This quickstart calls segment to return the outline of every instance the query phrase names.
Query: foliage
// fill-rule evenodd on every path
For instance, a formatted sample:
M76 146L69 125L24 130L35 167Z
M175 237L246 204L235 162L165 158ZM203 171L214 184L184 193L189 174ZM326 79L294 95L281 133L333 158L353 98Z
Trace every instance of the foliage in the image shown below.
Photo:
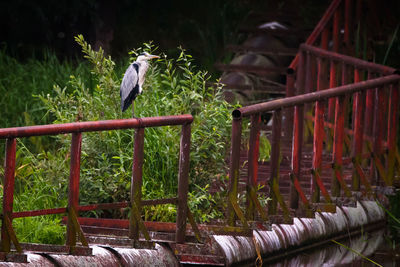
M178 59L169 59L164 54L148 71L143 93L135 100L135 116L142 117L172 115L189 113L195 116L192 126L190 183L192 190L196 191L207 186L211 178L225 172L224 165L225 151L230 132L230 111L232 107L223 99L220 87L215 89L206 85L208 78L207 72L198 70L193 66L191 56L186 53L182 47ZM130 118L130 112L121 113L120 109L119 86L121 78L114 70L115 64L110 57L105 57L102 50L95 51L84 40L82 36L77 36L76 41L81 45L84 56L92 65L92 84L89 84L78 75L71 75L66 87L55 85L53 94L42 95L38 96L55 119L54 124L81 120L86 121L122 118ZM133 130L84 133L82 142L80 203L84 204L98 202L128 201L132 166ZM177 181L180 127L167 127L149 128L145 130L143 179L143 196L148 199L174 196L177 191ZM146 208L145 217L149 219L170 220L174 218L176 209L166 205L155 208ZM54 138L59 145L55 157L56 162L64 161L69 149L70 137L61 135ZM150 43L130 53L133 58L142 51L153 53L156 48ZM66 179L68 175L68 167L58 173L59 179ZM110 216L110 214L96 213L95 216ZM123 216L118 212L112 216ZM214 212L207 216L217 216ZM208 218L198 218L204 221ZM200 206L209 204L204 202Z
M22 211L53 208L58 207L64 207L67 205L66 188L67 181L57 180L54 175L46 177L44 169L52 168L55 173L58 171L53 169L59 167L51 163L54 158L48 158L51 154L42 153L36 156L29 151L21 140L18 140L19 149L16 154L16 165L18 166L15 173L14 207L14 211ZM13 225L20 242L28 242L51 243L60 244L64 243L65 227L61 225L61 215L52 215L48 216L43 216L23 218L18 218L13 220ZM0 197L3 198L3 187L0 187ZM67 164L63 164L65 168Z

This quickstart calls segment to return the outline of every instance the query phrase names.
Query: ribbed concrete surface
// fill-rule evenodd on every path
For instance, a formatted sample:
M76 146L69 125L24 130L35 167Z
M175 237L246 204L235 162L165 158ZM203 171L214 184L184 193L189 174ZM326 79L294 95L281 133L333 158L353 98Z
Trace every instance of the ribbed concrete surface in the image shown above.
M273 254L275 257L278 252L290 249L294 249L304 245L308 245L313 242L316 242L335 237L359 228L365 226L380 222L385 219L385 212L373 201L362 201L357 203L357 207L337 207L335 214L326 212L316 213L315 219L303 218L294 218L294 225L272 225L272 231L253 231L253 237L212 236L219 245L225 256L227 265L242 262L247 262L253 260L257 257L256 246L258 246L263 257L267 258Z

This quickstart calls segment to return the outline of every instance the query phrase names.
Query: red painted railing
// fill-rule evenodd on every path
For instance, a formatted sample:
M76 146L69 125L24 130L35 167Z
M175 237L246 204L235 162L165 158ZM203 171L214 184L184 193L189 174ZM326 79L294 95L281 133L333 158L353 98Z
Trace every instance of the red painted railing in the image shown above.
M131 207L129 223L129 236L134 240L138 240L140 230L146 239L150 238L141 219L141 210L143 205L155 205L169 203L177 205L176 232L176 240L179 244L185 241L186 223L188 215L187 199L191 126L193 119L191 115L172 116L100 121L70 123L0 129L0 139L6 139L6 151L3 196L3 207L1 237L1 252L10 252L12 241L18 252L22 251L13 229L11 221L15 218L67 213L67 237L66 244L71 254L82 254L82 249L77 246L77 235L84 247L88 245L78 222L78 211L87 211L99 209L114 209L125 207ZM72 134L70 172L68 198L68 207L29 211L13 212L14 187L15 175L16 138L23 137L64 134L66 133ZM85 206L79 206L79 199L80 161L81 152L82 132L116 130L118 129L136 129L134 145L133 164L131 187L131 197L130 202L93 204ZM179 158L178 189L178 196L174 198L153 200L141 200L144 133L146 127L153 127L170 126L173 125L182 125Z
M365 25L363 17L368 15L363 13L362 4L360 0L333 0L328 8L312 32L306 40L305 44L342 54L359 57L361 53L358 53L361 51L356 51L355 44L356 42L360 43L360 34L355 34L360 32ZM294 96L296 93L294 83L294 75L299 63L299 55L298 53L289 66L286 77L287 78L286 87L286 97ZM290 114L293 114L292 109L288 109L285 114L284 129L286 134L292 131L293 119ZM329 89L337 86L333 83L329 84ZM308 69L310 72L315 73L317 69ZM331 81L335 81L335 77L332 77Z
M394 69L307 45L301 45L296 81L297 95L272 101L244 107L233 111L230 169L229 203L227 213L228 223L233 225L236 216L243 220L254 218L256 208L259 213L263 213L255 196L255 192L258 181L258 162L261 113L273 112L269 185L269 196L272 200L268 203L268 215L277 214L277 203L281 208L285 216L289 218L289 208L298 209L299 197L303 205L310 211L314 203L319 203L321 193L327 203L333 204L335 198L343 195L347 197L352 196L352 192L363 192L368 195L373 195L373 187L378 185L393 186L396 163L400 169L400 161L396 148L396 137L399 103L400 77ZM289 199L284 200L279 187L282 125L282 113L287 114L287 110L293 111L294 122L292 135L285 137L285 142L292 141L291 172L286 178L292 180ZM245 219L242 215L237 201L240 166L240 158L242 121L246 117L250 117L250 125L249 146L247 160L248 169L247 182L247 211L249 215ZM304 145L312 146L312 168L302 167ZM343 166L351 164L353 171L350 187L343 177ZM332 179L329 190L321 177L322 171L331 170ZM301 178L310 175L310 198L302 188L300 181L307 181ZM323 155L331 155L331 161L323 161ZM385 147L388 151L387 161L384 162ZM345 108L352 102L351 108ZM309 134L304 139L304 133ZM304 111L311 111L305 115ZM327 113L325 107L329 107Z

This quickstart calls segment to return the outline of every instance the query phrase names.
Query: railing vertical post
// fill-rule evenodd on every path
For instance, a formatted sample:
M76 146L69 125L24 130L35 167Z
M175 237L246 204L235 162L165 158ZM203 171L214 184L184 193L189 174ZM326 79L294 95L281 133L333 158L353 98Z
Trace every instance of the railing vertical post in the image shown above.
M312 163L313 171L311 182L312 202L320 202L320 189L318 185L318 179L320 179L322 168L322 160L323 142L325 138L324 127L324 101L317 101L315 107L314 137L313 138L313 159ZM318 65L317 88L318 91L325 89L326 69L324 59L318 57Z
M292 150L292 155L291 164L292 172L294 176L294 180L290 187L290 208L294 209L298 209L299 195L294 185L294 184L299 182L301 170L301 160L303 140L304 110L304 105L299 105L294 107L294 125L293 129ZM299 62L297 74L297 95L304 94L305 80L305 69L306 59L303 51L300 51L299 56Z
M388 185L392 186L394 179L395 157L397 143L396 142L396 136L398 124L399 92L399 84L397 83L391 85L389 102L388 133L387 138L388 154L388 158L387 169L388 169L387 176L387 180L391 183Z
M6 143L5 164L3 186L3 211L1 231L1 252L10 252L11 248L11 238L8 233L6 226L6 221L7 219L12 222L13 202L14 191L15 175L14 177L15 171L16 143L16 138L7 138Z
M143 127L136 129L135 133L134 142L134 148L133 161L130 194L131 208L130 212L129 227L129 238L136 240L140 239L139 238L139 226L138 222L135 217L141 216L142 206L141 208L142 194L142 172L144 152L144 128ZM135 212L140 213L135 216Z
M345 48L345 53L349 55L351 54L351 42L350 38L351 34L350 31L352 31L351 15L351 4L352 0L345 0L344 9L345 7L344 14L344 37L343 37Z
M333 51L335 52L339 52L339 48L340 24L340 11L339 9L334 13L333 24L333 30L332 34L333 44ZM330 63L330 79L329 88L333 88L337 86L336 69L336 65L333 59ZM334 120L335 99L330 97L329 101L328 114L328 121L331 122Z
M310 93L314 91L313 87L314 87L316 68L316 64L315 60L312 56L307 50L305 53L305 70L309 70L306 72L304 71L305 80L304 93ZM312 141L312 130L307 127L306 128L306 133L305 142L307 143L311 143ZM312 104L310 103L306 103L303 108L305 113L312 113ZM308 123L307 126L309 125Z
M365 113L366 115L364 121L364 131L367 136L371 136L372 132L373 118L373 116L370 116L373 114L374 98L374 89L368 89L366 93L366 102L365 109L366 107ZM368 72L368 80L373 79L373 75L374 76L371 72Z
M291 67L287 69L286 78L286 97L290 97L295 95L295 91L294 84L295 80L294 76L294 71ZM285 111L285 121L284 134L287 139L292 134L293 128L293 108L286 108Z
M239 178L240 152L241 143L242 121L241 117L237 118L233 116L232 123L231 143L230 162L229 183L228 194L227 213L227 217L228 225L233 226L235 225L235 214L233 206L231 202L232 201L237 199L238 187Z
M67 233L67 238L66 242L70 249L71 253L76 245L77 239L77 229L75 229L72 214L76 214L78 217L79 195L80 169L81 149L82 134L79 131L78 133L72 133L71 148L70 152L71 156L70 165L70 172L68 194L68 210Z
M383 136L384 118L383 114L384 104L384 87L379 87L375 89L375 96L374 115L373 138L373 151L375 159L380 160L383 152L383 141L384 137ZM379 178L382 178L377 171L377 162L375 162L373 167L373 180L370 182L374 185L378 185L379 181Z
M364 120L363 120L365 100L365 94L366 93L362 92L355 93L353 114L354 120L354 127L353 125L354 132L352 150L352 157L354 158L355 164L361 164L361 159L363 147L363 132ZM357 171L354 170L352 178L352 190L356 191L360 191L360 177ZM360 81L360 71L357 69L354 70L355 76L355 83Z
M328 28L326 27L325 27L322 32L321 37L321 42L320 46L321 48L326 50L328 49L329 41L329 33L330 33Z
M282 109L278 109L273 112L272 130L271 147L270 170L271 174L270 175L269 185L270 189L270 196L272 200L268 202L268 211L269 215L273 215L277 213L277 209L278 197L273 190L274 186L279 186L279 182L280 160L280 143L281 133L282 113Z
M261 117L259 113L251 116L251 124L249 140L248 161L248 170L247 193L247 202L246 217L250 220L254 220L255 210L253 203L250 198L250 191L256 192L257 185L258 171L259 146L260 131L260 127Z
M191 124L183 124L182 127L180 145L179 167L178 186L178 204L177 215L176 222L177 220L176 237L176 243L184 243L186 234L187 213L188 207L187 199L188 193L189 176L190 158L190 148L191 128Z
M334 127L334 138L333 153L334 171L332 183L332 194L335 198L340 196L340 190L341 182L343 183L343 187L345 186L342 175L342 159L343 155L344 133L345 109L345 104L344 97L342 96L336 98L335 122Z

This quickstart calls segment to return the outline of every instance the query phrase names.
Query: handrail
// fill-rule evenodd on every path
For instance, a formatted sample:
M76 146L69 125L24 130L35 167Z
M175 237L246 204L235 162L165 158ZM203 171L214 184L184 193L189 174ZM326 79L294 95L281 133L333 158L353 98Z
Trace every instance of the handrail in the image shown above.
M271 111L295 106L313 102L320 101L335 97L343 96L347 94L351 94L356 92L363 91L373 88L382 86L386 84L391 84L400 81L400 75L395 74L391 75L369 80L360 82L353 84L344 85L339 87L318 91L286 98L278 99L267 102L260 103L249 106L247 106L237 109L232 112L233 119L237 119L241 117L247 117L259 113L267 112Z
M282 129L283 114L291 113L294 118L292 131L289 136L284 137L292 140L291 162L291 173L285 177L291 179L289 201L290 208L297 209L300 199L309 215L315 209L314 205L319 203L321 193L328 204L325 208L333 207L333 199L340 196L342 190L346 197L352 197L351 191L365 190L368 195L373 195L373 186L383 182L386 186L393 186L395 169L396 161L396 137L400 87L400 75L394 69L315 48L307 45L302 45L296 83L298 95L235 109L232 113L232 127L227 216L229 225L234 225L236 216L245 223L245 219L253 220L256 212L265 218L264 210L258 208L259 204L255 194L258 182L258 163L261 114L268 112L273 112L272 123L271 150L269 163L270 173L268 184L271 201L268 202L268 215L277 215L278 202L286 219L290 218L290 211L287 203L281 194L279 185ZM242 134L242 122L244 117L250 117L250 131L246 164L248 169L246 189L247 206L245 218L240 210L237 197L240 174L240 154ZM310 142L313 148L311 168L302 166L302 147L304 142ZM304 192L300 183L300 177L311 173L310 198ZM321 176L327 165L332 170L331 192L327 189ZM353 174L350 189L344 177L342 166L353 164ZM323 162L323 149L332 149L332 162ZM364 172L362 164L363 160L369 160L373 163L370 167L370 177ZM352 138L346 137L346 128L351 120ZM312 118L309 124L304 113L310 111ZM345 111L352 97L351 114ZM304 129L310 133L307 140L303 140ZM380 76L390 72L391 75L374 78L377 71ZM332 109L325 111L327 101ZM363 152L363 147L368 147L369 153ZM384 156L386 146L388 157ZM347 148L344 153L343 146ZM387 172L384 167L386 163Z
M177 115L173 116L153 117L124 119L110 120L96 121L80 122L57 124L43 125L19 127L7 128L0 129L0 139L10 138L25 137L47 135L54 135L68 133L99 131L136 128L164 126L171 125L181 125L187 123L191 123L194 119L191 115Z
M112 209L123 207L131 207L129 222L129 237L136 242L139 237L139 229L146 239L150 241L150 237L141 218L142 205L156 205L169 203L177 205L176 228L176 242L181 243L185 242L186 226L189 211L187 204L190 148L191 125L193 118L192 114L185 115L125 119L113 120L79 122L59 124L19 127L0 129L0 139L6 139L6 152L3 191L3 208L1 232L1 252L9 253L11 249L11 241L19 252L23 253L12 226L12 219L16 218L65 213L67 213L67 245L71 254L90 254L90 249L78 221L79 210ZM68 207L39 210L24 211L13 213L16 152L17 138L22 137L64 134L66 133L72 134L70 157L70 173L68 195ZM84 206L79 205L80 158L81 154L82 133L96 131L118 130L121 129L136 129L134 144L133 165L131 183L130 202L108 203L93 204ZM178 197L172 198L149 200L143 200L141 195L144 137L144 129L148 127L168 126L177 125L182 125L179 156L178 185ZM82 244L85 248L77 249L77 235L80 239ZM196 224L189 219L198 237Z
M300 54L303 50L304 52L312 54L321 58L325 58L332 61L343 62L356 68L361 68L361 69L382 74L383 75L388 75L392 74L397 70L393 68L388 66L387 66L371 62L368 62L364 60L346 55L341 54L336 52L330 51L310 45L306 44L300 44Z
M328 23L333 16L337 10L342 1L343 0L333 0L332 2L316 26L313 31L307 39L305 43L309 45L311 45L315 43L315 42L322 32L326 27ZM298 53L289 66L289 68L293 69L297 69L298 59L299 61L299 57Z

